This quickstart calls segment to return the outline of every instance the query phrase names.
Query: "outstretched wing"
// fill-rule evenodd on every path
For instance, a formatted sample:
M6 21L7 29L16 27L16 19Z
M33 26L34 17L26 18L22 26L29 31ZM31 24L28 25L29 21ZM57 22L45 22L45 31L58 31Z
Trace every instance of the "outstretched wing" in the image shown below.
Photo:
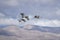
M35 16L33 17L39 19L39 16Z
M25 16L24 13L20 13L20 16L18 21L20 22L24 21L22 22L25 22L29 20L30 20L29 16ZM39 19L41 17L37 15L33 16L35 17L31 17L34 18ZM21 17L21 18L20 19L20 17Z

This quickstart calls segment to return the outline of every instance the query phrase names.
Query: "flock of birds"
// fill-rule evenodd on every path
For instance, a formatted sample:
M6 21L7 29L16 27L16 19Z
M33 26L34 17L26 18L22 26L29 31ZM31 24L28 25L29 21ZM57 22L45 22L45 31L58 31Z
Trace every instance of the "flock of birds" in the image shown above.
M23 21L23 22L26 22L26 20L30 20L29 16L25 16L24 13L20 13L20 14L22 18L19 20L19 22L22 22ZM40 17L36 15L33 18L39 19ZM25 19L26 19L26 20Z

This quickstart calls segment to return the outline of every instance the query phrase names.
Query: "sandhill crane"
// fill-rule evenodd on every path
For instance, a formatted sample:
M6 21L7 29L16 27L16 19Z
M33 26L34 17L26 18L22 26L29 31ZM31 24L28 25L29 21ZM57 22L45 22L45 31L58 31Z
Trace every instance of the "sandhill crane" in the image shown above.
M27 22L25 21L30 20L29 16L25 16L24 13L20 13L20 15L23 17L18 21L20 22L22 21ZM36 15L33 17L31 18L34 18L39 19L40 17Z
M21 18L24 18L24 13L19 14L23 17Z
M35 16L33 17L39 19L39 16Z
M28 20L29 20L29 17L27 16L24 17Z

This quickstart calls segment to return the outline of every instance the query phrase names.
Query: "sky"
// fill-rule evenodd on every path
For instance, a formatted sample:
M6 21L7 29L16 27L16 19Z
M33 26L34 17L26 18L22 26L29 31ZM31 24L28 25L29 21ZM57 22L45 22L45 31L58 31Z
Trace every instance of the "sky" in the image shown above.
M42 19L44 20L42 21L43 20L38 21L39 23L36 23L43 26L50 26L48 25L52 26L51 25L55 26L59 26L60 27L59 23L60 25L60 0L0 0L0 26L2 24L6 24L4 23L8 24L12 24L16 25L17 24L18 26L19 22L18 23L17 18L18 14L23 13L26 15L32 16L31 17L35 15L39 15L41 18ZM12 22L11 23L11 21L12 21ZM40 22L41 22L42 23L40 23ZM53 22L53 23L52 24L52 22Z

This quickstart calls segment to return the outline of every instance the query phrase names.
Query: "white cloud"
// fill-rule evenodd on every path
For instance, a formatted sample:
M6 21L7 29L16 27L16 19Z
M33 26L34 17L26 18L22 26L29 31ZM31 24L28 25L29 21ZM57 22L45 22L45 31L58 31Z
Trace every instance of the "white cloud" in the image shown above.
M29 24L30 25L37 25L42 26L55 27L60 27L60 20L54 20L42 19L33 19L33 18L30 20L26 22L19 23L17 19L9 18L0 18L0 24L2 24L6 25L4 24L9 25L19 25L20 23L20 26ZM33 27L31 26L32 27L28 26L30 27L27 26L29 29ZM25 26L25 28L26 28L26 27Z
M8 17L4 17L7 16L1 13L0 14L0 24L7 25L19 25L19 23L17 19L10 18Z
M9 25L19 25L19 24L18 20L10 18L0 18L0 24Z
M46 19L34 20L35 19L28 21L24 23L24 22L20 24L23 25L28 25L26 24L35 25L43 26L54 27L60 27L60 20L44 20ZM1 18L0 20L0 24L13 25L19 25L19 23L17 19L7 18ZM29 28L31 28L30 25Z
M6 31L11 33L8 34L12 33L10 34L14 36L3 36L5 35L2 36L1 34L0 39L6 40L8 39L11 40L9 39L14 40L51 40L49 39L55 40L59 40L60 38L60 34L58 34L47 32L42 32L35 30L29 30L21 29L20 27L16 26L9 26L2 29ZM44 37L44 38L43 39L43 37Z
M45 19L42 19L38 20L31 20L25 23L26 26L26 24L35 25L43 26L54 27L60 27L60 20L49 20Z
M56 27L60 27L60 21L58 20L45 20L38 22L37 25L44 26Z

